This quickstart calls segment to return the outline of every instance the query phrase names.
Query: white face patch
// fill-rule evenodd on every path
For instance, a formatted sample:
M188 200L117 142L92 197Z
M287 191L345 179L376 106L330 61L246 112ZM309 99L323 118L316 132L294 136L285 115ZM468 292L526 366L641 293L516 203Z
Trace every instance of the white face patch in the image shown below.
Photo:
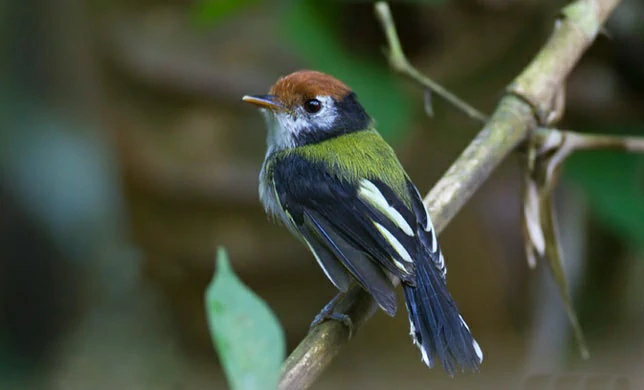
M310 113L305 111L303 107L295 107L292 112L279 111L275 112L267 109L262 109L268 130L267 141L268 148L267 155L272 152L296 147L296 137L306 131L320 131L331 130L337 117L337 111L333 99L329 96L317 96L314 98L321 102L321 109L316 113Z
M263 116L264 116L267 128L267 155L276 150L280 150L294 147L295 145L291 132L284 128L282 124L286 119L283 113L276 113L267 109L261 109Z
M315 125L319 128L326 130L330 130L334 124L337 116L337 112L334 100L329 96L316 96L316 99L322 103L322 107L318 113L312 114L308 114L311 118L311 122L316 124Z

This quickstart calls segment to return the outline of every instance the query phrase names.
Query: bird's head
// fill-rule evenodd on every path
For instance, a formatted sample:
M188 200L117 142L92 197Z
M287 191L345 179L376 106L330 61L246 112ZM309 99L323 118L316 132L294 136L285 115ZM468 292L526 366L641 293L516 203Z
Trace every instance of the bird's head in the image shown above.
M269 151L275 151L314 143L352 132L367 129L370 125L371 119L357 100L355 93L346 85L332 76L316 71L297 71L281 78L274 84L267 95L247 95L243 97L243 101L254 104L260 108L265 116L268 128L268 143Z

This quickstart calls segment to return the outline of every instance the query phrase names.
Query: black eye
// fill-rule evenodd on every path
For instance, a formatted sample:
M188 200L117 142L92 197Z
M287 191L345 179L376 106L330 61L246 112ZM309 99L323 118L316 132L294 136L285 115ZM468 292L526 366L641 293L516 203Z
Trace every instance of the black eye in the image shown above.
M312 113L316 113L321 110L322 104L319 100L315 99L308 99L304 104L304 108L307 112Z

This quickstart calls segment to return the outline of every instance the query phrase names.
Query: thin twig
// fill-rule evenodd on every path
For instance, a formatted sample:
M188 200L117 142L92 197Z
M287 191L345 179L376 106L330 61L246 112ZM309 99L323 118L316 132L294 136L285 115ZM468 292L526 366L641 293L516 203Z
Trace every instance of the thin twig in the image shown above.
M572 68L569 64L575 64L594 38L593 31L597 31L620 0L578 0L573 4L573 12L568 12L546 44L526 69L529 77L522 73L514 82L483 129L464 151L430 192L425 199L437 231L442 231L456 214L504 158L522 141L536 125L535 107L550 107L557 90ZM349 331L342 323L335 321L326 321L314 328L290 355L284 365L279 389L305 389L312 385L316 379L349 340ZM355 331L375 313L375 304L363 290L354 286L338 303L337 310L347 313L352 319ZM382 13L386 6L379 3L375 7L387 32L393 58L404 58L388 8ZM407 76L428 87L434 86L428 78L414 72ZM543 63L550 64L553 60L564 62L566 66L550 66L544 72L533 72ZM527 97L547 96L548 102L534 101ZM401 72L401 64L391 64L396 69ZM402 69L411 69L403 64Z
M644 137L622 136L586 134L573 132L569 131L565 131L565 136L570 142L574 150L584 150L605 149L618 150L632 152L644 152ZM558 130L550 129L553 131L560 131Z
M378 2L375 6L375 12L384 30L388 43L389 48L388 57L390 65L395 71L406 76L432 91L444 99L470 117L484 124L487 119L486 115L482 113L449 91L420 72L409 63L403 51L388 4L384 2Z
M601 134L590 134L552 128L544 128L540 127L534 131L533 136L539 149L539 153L552 153L555 149L560 155L556 164L561 164L565 158L575 151L590 150L612 150L641 153L644 153L644 137L611 135Z

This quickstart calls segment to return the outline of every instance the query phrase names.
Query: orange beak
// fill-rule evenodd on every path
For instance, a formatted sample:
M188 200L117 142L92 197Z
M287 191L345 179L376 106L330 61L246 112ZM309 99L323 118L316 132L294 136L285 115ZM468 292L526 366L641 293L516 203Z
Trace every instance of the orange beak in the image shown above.
M245 102L253 104L261 108L264 108L272 110L279 110L285 108L277 101L276 96L272 95L246 95L241 99Z

